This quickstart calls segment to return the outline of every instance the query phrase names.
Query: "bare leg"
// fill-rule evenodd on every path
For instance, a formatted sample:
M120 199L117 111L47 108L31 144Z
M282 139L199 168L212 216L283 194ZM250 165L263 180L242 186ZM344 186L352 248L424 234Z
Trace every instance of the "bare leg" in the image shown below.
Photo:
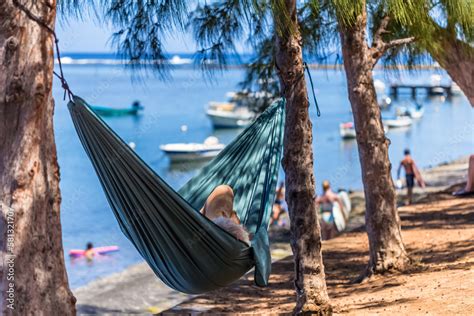
M466 186L464 188L453 193L454 196L461 196L470 195L474 193L474 155L471 155L469 159L468 171L467 178Z
M467 183L466 184L465 191L468 192L474 191L474 155L471 155L469 160L468 173Z
M407 187L407 195L408 205L411 205L412 203L412 198L413 188L411 187Z
M210 219L213 219L221 216L224 217L231 218L236 224L240 224L240 221L237 216L233 208L234 193L231 187L227 185L218 185L209 196L200 212Z
M273 203L272 214L271 221L270 225L271 225L278 221L278 220L280 216L281 210L281 206L275 203L274 205Z

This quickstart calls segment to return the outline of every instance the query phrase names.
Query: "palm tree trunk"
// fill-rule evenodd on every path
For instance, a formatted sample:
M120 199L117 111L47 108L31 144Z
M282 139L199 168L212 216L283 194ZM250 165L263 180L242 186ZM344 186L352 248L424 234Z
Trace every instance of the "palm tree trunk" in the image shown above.
M474 48L468 44L456 38L456 34L450 34L447 30L439 28L437 35L443 49L442 51L430 46L428 49L433 58L447 71L450 76L458 85L464 93L474 108Z
M281 20L286 13L291 20L294 30L277 32L276 41L276 60L279 70L280 83L286 99L286 117L283 166L286 174L286 199L288 203L291 226L291 244L294 256L295 268L295 285L297 296L297 302L294 312L299 313L309 312L323 315L332 314L326 287L324 269L321 250L321 235L314 197L315 191L315 182L313 172L312 129L308 108L309 104L304 76L301 41L301 37L299 33L296 14L296 0L285 0L283 9L287 12L274 12L275 25L284 25Z
M374 273L381 273L393 269L403 269L408 260L401 236L400 222L396 206L396 196L393 181L391 175L391 165L388 154L389 141L385 136L382 122L380 109L377 103L373 80L372 71L375 61L371 55L366 39L366 28L367 18L365 8L362 14L358 16L356 22L350 26L344 26L340 22L340 33L345 70L348 83L348 92L354 118L365 195L366 211L365 217L370 249L370 256L368 268L363 277L369 276Z
M53 40L49 32L30 19L14 5L12 0L0 1L0 176L0 227L3 268L0 272L1 283L0 296L0 314L9 315L75 315L75 299L69 289L65 267L61 236L59 174L53 130L53 117L54 103L52 98ZM30 4L31 12L43 20L49 25L54 25L56 10L56 1L35 1Z

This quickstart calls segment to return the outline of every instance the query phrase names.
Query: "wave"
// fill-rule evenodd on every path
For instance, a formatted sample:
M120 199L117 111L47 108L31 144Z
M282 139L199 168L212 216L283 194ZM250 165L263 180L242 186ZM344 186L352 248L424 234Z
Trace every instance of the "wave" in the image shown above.
M130 63L119 58L114 58L105 54L101 54L96 56L86 56L90 54L79 54L71 56L67 55L61 58L61 63L65 65L127 65ZM161 60L140 61L140 64L149 64L164 63L177 66L184 65L189 65L193 63L193 59L184 57L185 58L175 55L170 58ZM56 59L54 63L59 63Z

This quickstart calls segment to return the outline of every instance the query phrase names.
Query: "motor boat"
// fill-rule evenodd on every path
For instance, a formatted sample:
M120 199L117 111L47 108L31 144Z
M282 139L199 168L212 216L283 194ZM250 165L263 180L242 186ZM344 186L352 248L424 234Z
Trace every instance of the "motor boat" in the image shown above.
M245 127L249 125L253 122L256 117L256 113L252 112L246 107L242 106L238 106L233 103L226 103L210 102L206 114L210 119L212 123L215 128L234 128Z
M136 101L129 107L127 108L116 108L94 105L90 106L93 111L97 114L101 116L135 116L139 114L139 111L141 111L144 109L140 102Z
M228 93L229 101L227 102L210 102L206 110L206 113L215 128L236 128L245 127L251 124L257 118L257 112L272 102L274 98L271 94L263 92L252 92L243 91L235 93Z
M339 126L339 130L341 138L346 140L351 139L355 139L356 137L356 133L355 129L354 124L353 122L344 122L346 123L341 123ZM388 133L389 127L384 123L383 125L384 133Z
M396 115L399 116L406 116L412 119L419 119L423 117L424 113L424 108L420 105L415 106L417 107L407 107L403 106L399 107L396 108Z
M431 85L434 86L430 91L430 94L433 95L443 95L445 94L445 90L441 87L440 87L442 79L442 76L438 74L432 74L430 78Z
M220 143L218 139L214 136L210 136L202 143L173 143L162 145L161 144L160 148L169 158L172 163L194 162L198 161L209 160L213 158L218 155L221 150L226 146Z
M392 102L391 98L387 96L383 96L378 102L379 105L381 109L388 109L390 106Z
M412 125L412 120L410 117L406 116L396 116L395 118L385 119L383 120L383 124L389 127L390 128L396 128L407 127Z
M451 84L451 94L454 95L462 95L463 92L462 91L460 87L453 81Z
M342 138L343 139L355 139L356 137L356 133L355 129L354 124L353 122L344 122L346 123L341 123L339 126L339 131Z

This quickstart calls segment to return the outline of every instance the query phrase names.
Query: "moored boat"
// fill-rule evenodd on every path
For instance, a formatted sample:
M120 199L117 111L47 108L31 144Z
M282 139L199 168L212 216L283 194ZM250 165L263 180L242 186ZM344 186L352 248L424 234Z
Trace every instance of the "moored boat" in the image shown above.
M256 114L248 109L247 107L237 106L232 103L221 103L211 102L206 112L206 114L210 119L212 123L215 128L232 128L245 127L251 124L256 117Z
M93 105L91 108L95 113L101 116L121 116L136 115L140 112L139 111L143 110L143 106L141 106L139 102L135 101L129 108L115 108L100 106Z
M353 122L345 122L347 123L342 123L339 125L339 129L340 135L343 139L352 139L356 138L356 133L355 128Z
M251 124L256 119L258 110L262 109L265 105L270 103L273 100L273 96L267 93L261 92L247 92L232 93L228 93L229 98L229 102L210 102L206 111L206 113L215 128L236 128L245 127Z
M390 128L394 128L407 127L412 125L412 119L406 116L397 116L397 117L383 120L384 125L388 126Z
M398 116L406 116L411 118L412 119L419 119L423 117L424 113L424 108L420 105L415 106L417 107L403 107L405 106L399 107L396 110L397 117Z
M219 143L219 140L215 137L211 136L206 139L203 143L173 143L162 145L161 144L160 148L170 159L171 163L180 163L193 161L194 162L196 161L209 160L213 158L219 154L219 153L226 145Z

